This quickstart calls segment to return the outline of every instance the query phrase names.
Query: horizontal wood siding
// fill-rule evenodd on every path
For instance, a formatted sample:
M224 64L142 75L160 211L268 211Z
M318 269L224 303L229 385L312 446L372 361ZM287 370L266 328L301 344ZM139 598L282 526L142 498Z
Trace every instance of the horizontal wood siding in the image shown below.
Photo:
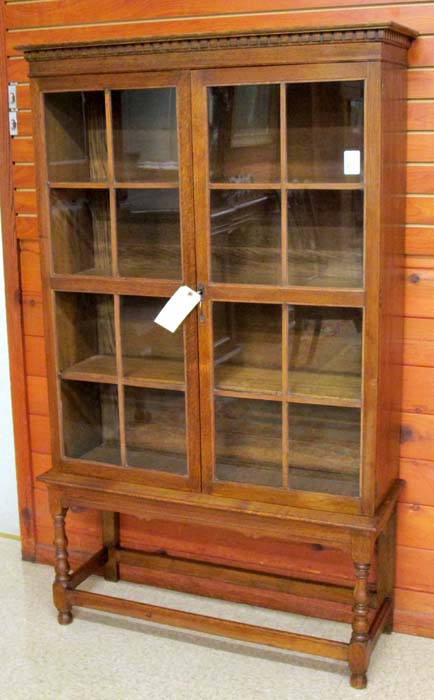
M434 211L434 2L418 2L378 0L303 0L299 3L277 0L190 0L186 2L130 0L126 3L104 0L95 3L79 0L26 2L21 0L5 4L8 79L18 82L19 136L12 140L12 175L15 188L16 234L22 285L23 324L31 448L32 479L50 467L50 443L41 303L40 264L36 210L34 157L27 66L16 47L22 44L129 37L150 34L160 35L199 31L250 29L326 25L391 20L405 24L419 31L421 35L411 49L408 77L408 109L406 267L404 382L401 475L407 481L399 507L397 580L395 630L434 636ZM326 580L350 582L351 565L335 552L306 547L286 550L277 542L226 541L225 534L217 531L205 542L202 533L187 527L181 529L158 522L139 524L130 518L122 518L122 540L127 545L152 549L159 546L178 554L197 556L206 552L217 562L260 561L272 568L308 576L321 573ZM101 535L96 514L73 512L69 519L70 544L75 556L96 548ZM34 481L36 531L38 560L48 561L52 536L45 490Z

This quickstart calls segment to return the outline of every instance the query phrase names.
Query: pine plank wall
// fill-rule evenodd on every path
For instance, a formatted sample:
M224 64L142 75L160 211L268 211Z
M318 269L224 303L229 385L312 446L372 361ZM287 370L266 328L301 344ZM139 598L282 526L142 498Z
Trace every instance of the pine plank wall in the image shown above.
M399 507L397 577L395 630L434 637L434 2L345 0L190 0L183 2L155 0L97 0L14 0L2 3L3 20L2 39L7 52L6 71L7 81L18 81L19 135L8 144L14 194L8 254L11 261L17 255L21 283L21 310L10 314L11 339L18 365L22 327L26 384L20 384L19 367L13 375L14 390L20 394L15 403L16 434L21 438L18 451L19 483L24 557L50 562L52 533L44 488L33 480L50 466L50 441L41 302L41 284L29 88L26 64L14 47L24 44L170 34L197 31L328 25L393 20L416 29L421 34L411 49L408 76L408 116L405 347L402 415L403 429L401 475L407 482ZM191 528L178 528L155 522L140 525L125 517L122 521L122 541L129 546L150 548L160 545L172 552L207 556L218 562L263 561L276 572L291 571L308 577L319 570L327 580L346 581L351 576L351 565L336 553L312 547L299 547L284 553L279 542L229 540L224 532L204 533ZM75 558L98 547L99 525L93 513L73 513L69 518L70 547ZM244 595L227 587L223 595L235 599ZM262 603L274 605L268 594L263 593ZM130 578L140 579L138 572L125 571ZM168 577L166 585L184 585ZM212 591L204 582L196 590ZM15 303L9 288L9 303ZM285 608L284 598L276 602Z

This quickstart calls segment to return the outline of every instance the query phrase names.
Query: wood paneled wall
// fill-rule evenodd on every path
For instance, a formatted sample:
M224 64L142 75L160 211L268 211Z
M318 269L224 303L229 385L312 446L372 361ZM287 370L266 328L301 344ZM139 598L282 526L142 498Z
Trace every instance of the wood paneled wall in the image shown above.
M184 2L153 0L144 1L90 0L13 0L2 2L7 81L18 81L19 135L11 140L8 154L14 189L13 205L15 214L8 221L9 240L6 265L9 279L14 274L13 265L18 261L21 283L22 321L16 322L16 309L11 310L10 333L18 368L13 374L17 435L23 446L18 451L22 524L28 526L23 544L24 556L48 562L52 535L44 489L33 479L50 466L50 441L42 317L38 227L35 198L34 159L27 66L15 47L22 44L169 34L197 31L345 24L391 20L410 26L421 33L410 52L410 68L408 74L408 113L406 267L405 350L401 476L408 482L399 505L398 554L395 630L434 636L434 2L401 0L270 0L188 0ZM130 546L161 547L173 552L206 555L217 561L265 561L276 571L293 571L309 576L320 570L327 580L348 580L351 575L350 565L335 553L306 547L283 552L280 543L229 541L223 531L206 536L192 528L178 528L155 522L140 526L127 517L122 522L122 540ZM75 555L93 550L99 537L99 525L93 513L73 513L69 521L70 543ZM24 351L26 385L20 386L20 346ZM15 304L13 283L9 290L9 307ZM31 459L26 458L27 422Z

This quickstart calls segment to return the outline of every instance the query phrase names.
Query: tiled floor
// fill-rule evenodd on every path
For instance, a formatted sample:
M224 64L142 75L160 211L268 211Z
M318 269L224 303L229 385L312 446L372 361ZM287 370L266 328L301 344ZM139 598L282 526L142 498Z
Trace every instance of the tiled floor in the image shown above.
M160 626L135 620L79 609L73 624L66 627L59 626L51 602L52 571L49 567L21 562L19 542L0 538L0 700L159 700L300 700L391 699L432 700L434 696L434 640L397 634L380 638L371 662L368 690L355 691L349 687L346 665L291 653ZM294 629L344 640L348 638L348 626L211 600L124 583L112 584L96 578L86 583L88 588L117 595L116 591L122 588L122 594L131 598L271 626Z

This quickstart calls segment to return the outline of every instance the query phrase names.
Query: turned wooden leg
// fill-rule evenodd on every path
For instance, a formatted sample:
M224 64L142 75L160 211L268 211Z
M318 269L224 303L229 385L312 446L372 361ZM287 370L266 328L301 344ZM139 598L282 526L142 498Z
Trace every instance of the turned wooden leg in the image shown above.
M119 581L119 565L116 559L116 549L119 544L119 514L115 512L102 512L102 522L103 544L107 551L107 561L104 567L104 578L109 581Z
M367 683L367 677L366 673L369 660L368 650L367 646L369 639L369 622L368 617L369 601L368 580L370 565L369 563L360 563L354 562L356 581L354 591L354 600L352 630L353 628L349 651L349 660L351 672L351 686L355 688L362 689L366 687Z
M54 525L55 567L55 580L53 586L53 591L54 603L58 611L58 620L59 624L66 625L71 623L73 619L71 611L71 605L68 600L67 593L67 588L70 577L70 568L67 549L68 542L65 530L65 518L68 508L61 507L59 511L53 515Z

